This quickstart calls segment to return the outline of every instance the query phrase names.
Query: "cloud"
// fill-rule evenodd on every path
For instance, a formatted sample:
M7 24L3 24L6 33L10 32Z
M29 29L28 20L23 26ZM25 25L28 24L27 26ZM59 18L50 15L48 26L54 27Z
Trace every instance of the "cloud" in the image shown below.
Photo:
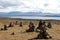
M47 13L60 13L60 1L58 0L0 0L0 12L9 12L14 11L27 12L37 12L41 11Z

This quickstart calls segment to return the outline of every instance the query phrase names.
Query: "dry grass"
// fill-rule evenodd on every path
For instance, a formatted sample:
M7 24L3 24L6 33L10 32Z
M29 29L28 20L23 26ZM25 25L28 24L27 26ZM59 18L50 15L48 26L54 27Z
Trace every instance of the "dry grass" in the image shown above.
M28 29L28 25L30 21L25 20L27 21L22 21L23 23L23 27L19 27L19 25L13 25L15 26L7 29L9 30L3 31L5 30L1 31L0 32L0 40L27 40L33 38L38 36L36 35L40 34L36 32L25 33L21 33L27 30L25 29ZM52 25L52 28L51 29L47 28L47 32L51 35L54 40L59 39L60 37L60 22L56 21L51 21ZM2 28L5 23L7 25L11 22L15 22L17 20L0 20L0 28ZM38 24L38 21L33 21L34 24L37 28ZM11 35L12 32L16 33L14 34L16 35ZM19 22L21 21L19 20L18 20Z

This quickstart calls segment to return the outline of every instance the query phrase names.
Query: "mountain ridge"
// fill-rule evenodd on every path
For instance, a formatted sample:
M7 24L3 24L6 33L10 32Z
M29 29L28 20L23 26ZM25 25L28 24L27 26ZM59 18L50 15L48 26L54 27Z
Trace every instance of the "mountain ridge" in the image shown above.
M36 12L20 12L14 11L16 12L11 12L7 13L3 12L0 12L0 16L41 16L52 17L60 17L60 14L58 14L48 13Z

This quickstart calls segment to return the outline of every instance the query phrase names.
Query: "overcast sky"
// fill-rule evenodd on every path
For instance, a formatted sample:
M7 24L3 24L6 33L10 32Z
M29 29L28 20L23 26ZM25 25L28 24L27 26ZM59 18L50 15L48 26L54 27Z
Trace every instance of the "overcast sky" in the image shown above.
M41 11L45 13L47 12L52 13L60 13L60 0L0 0L0 12L10 12L14 11L25 12L40 12Z

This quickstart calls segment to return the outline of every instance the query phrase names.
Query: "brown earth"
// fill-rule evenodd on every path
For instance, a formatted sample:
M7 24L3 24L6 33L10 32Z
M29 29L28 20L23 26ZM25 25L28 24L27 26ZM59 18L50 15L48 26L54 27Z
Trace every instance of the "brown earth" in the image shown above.
M14 25L14 27L7 28L9 29L4 31L3 29L2 31L0 30L0 40L26 40L37 37L37 35L40 33L35 32L23 33L24 32L28 29L28 25L30 21L31 20L18 20L17 19L18 23L21 21L23 22L23 27L19 27L19 25ZM47 28L47 32L53 37L51 38L55 40L59 39L60 40L60 21L50 21L52 25L52 28L51 29ZM3 28L3 26L4 24L9 25L10 22L15 22L16 20L9 20L11 19L7 20L9 19L2 20L4 19L0 20L0 29ZM38 22L40 21L34 21L36 20L32 21L36 27L38 26ZM11 35L12 32L16 33L14 34L16 35ZM46 23L48 22L47 20Z

